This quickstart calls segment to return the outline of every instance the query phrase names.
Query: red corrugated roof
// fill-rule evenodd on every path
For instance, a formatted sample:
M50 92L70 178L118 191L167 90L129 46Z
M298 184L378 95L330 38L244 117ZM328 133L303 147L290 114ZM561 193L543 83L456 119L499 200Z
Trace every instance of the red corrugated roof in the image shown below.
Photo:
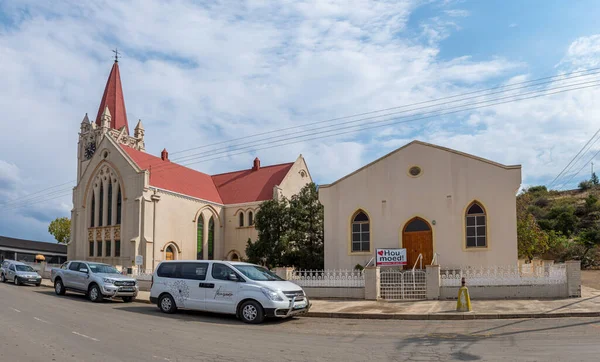
M247 202L268 200L273 198L273 187L280 184L291 168L293 163L282 164L262 167L257 170L250 169L211 176L225 204L234 204Z
M190 196L222 204L233 204L268 200L273 197L273 187L280 184L291 168L294 163L288 163L262 167L257 170L250 169L232 172L211 176L203 173L151 155L124 145L120 145L140 168L150 170L150 185Z
M101 126L101 116L107 106L108 107L111 115L111 128L116 129L120 129L125 125L127 134L129 134L128 124L122 88L119 69L118 62L115 62L112 68L106 84L104 92L99 108L96 120L96 125Z
M150 170L150 185L167 190L213 202L223 204L223 201L220 196L210 175L185 167L169 161L165 161L160 158L124 145L120 145L141 169Z

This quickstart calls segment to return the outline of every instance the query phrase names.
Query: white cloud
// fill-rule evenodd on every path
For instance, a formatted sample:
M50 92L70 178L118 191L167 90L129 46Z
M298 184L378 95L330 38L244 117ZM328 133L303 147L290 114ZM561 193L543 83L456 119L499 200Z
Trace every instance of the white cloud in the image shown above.
M449 16L454 17L466 17L470 16L470 12L468 10L460 9L452 9L450 10L446 10L445 13L446 14Z
M575 67L582 67L586 68L593 67L597 67L600 63L600 34L589 36L581 37L572 42L568 49L567 53L561 64L565 64Z
M0 10L11 25L0 28L0 106L3 110L0 153L6 162L18 168L17 191L11 192L11 199L75 178L77 134L80 121L86 112L94 119L111 63L111 49L118 46L123 55L120 64L130 127L141 117L146 128L146 148L155 155L165 146L175 158L221 147L216 146L177 155L172 152L238 138L244 143L249 135L377 109L421 102L478 88L491 80L503 79L525 71L524 64L500 56L441 58L439 42L460 28L461 17L469 14L440 6L438 16L418 24L418 29L408 29L408 20L421 1L326 1L316 0L271 2L249 1L233 6L226 1L197 4L191 1L80 2L75 0L58 2L21 1L0 3ZM253 158L258 155L264 165L293 160L302 152L317 183L329 183L361 166L377 154L383 154L413 138L437 142L502 162L525 164L524 176L552 173L587 135L567 125L583 121L586 130L592 128L593 97L580 94L550 98L475 113L456 125L456 118L444 118L380 128L356 135L338 134L331 138L300 142L216 160L209 156L197 158L194 167L209 174L250 167ZM68 215L70 200L70 195L15 213L0 224L0 229L52 241L46 230L48 217ZM266 140L255 148L269 147L274 140ZM543 143L531 139L532 135L542 137ZM311 127L289 131L294 135ZM575 137L573 142L564 142L565 137ZM551 168L542 164L552 158ZM376 120L364 120L366 126ZM279 132L265 137L289 133Z

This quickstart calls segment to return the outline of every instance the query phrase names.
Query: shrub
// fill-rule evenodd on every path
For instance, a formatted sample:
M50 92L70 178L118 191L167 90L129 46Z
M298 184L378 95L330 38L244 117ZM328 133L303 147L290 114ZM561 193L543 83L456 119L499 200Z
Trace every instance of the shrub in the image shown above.
M590 189L593 187L593 183L590 181L586 180L579 183L579 189L583 191L585 191Z

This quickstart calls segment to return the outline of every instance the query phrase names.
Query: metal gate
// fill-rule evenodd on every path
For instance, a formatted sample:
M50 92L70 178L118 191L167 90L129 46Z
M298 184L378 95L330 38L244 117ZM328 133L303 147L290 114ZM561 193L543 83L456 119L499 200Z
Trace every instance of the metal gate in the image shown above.
M386 300L419 300L426 299L426 273L422 270L405 270L389 269L389 270L380 270L380 298Z

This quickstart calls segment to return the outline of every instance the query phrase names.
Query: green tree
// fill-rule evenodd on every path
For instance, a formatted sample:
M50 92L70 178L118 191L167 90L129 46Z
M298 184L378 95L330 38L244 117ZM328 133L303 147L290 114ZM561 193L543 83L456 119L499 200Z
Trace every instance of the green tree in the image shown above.
M288 235L289 221L288 202L285 198L281 200L269 200L262 203L255 216L255 227L258 232L258 239L253 243L249 238L246 248L246 252L249 262L264 265L270 268L280 266L286 257L289 249L287 239Z
M65 244L69 243L70 239L71 229L71 222L69 218L65 217L61 217L54 220L50 223L48 228L48 232L54 236L58 243Z
M324 222L323 207L318 199L318 192L317 187L313 182L304 186L300 192L292 197L290 201L289 214L290 226L288 236L290 249L287 264L294 266L301 269L323 269L324 265L324 246L323 242L324 228Z
M541 255L548 251L549 248L548 235L541 229L532 213L528 209L528 205L531 199L531 195L522 195L517 198L517 232L518 250L519 256L528 258L530 261L536 256Z
M583 253L580 258L582 262L582 266L587 266L591 265L595 261L586 259L588 252L593 249L600 246L600 229L596 228L593 228L582 231L577 239L577 243L581 245L584 249Z
M599 181L600 182L598 177L595 172L593 172L591 178L591 183L595 186L599 185Z

